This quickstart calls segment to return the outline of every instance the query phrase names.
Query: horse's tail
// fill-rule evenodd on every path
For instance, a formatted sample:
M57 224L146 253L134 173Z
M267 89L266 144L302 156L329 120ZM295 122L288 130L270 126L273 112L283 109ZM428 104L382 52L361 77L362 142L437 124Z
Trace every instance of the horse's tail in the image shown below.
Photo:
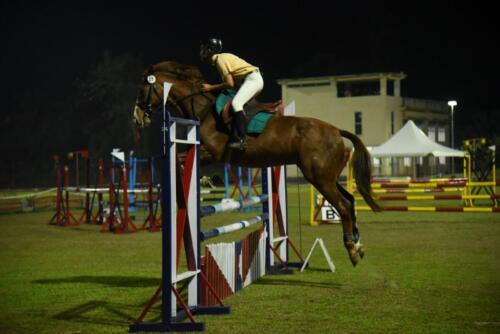
M382 211L381 207L377 204L372 196L371 181L371 171L370 154L363 143L356 135L344 130L340 130L341 136L350 140L354 146L354 154L352 158L352 162L357 189L371 209L376 212Z

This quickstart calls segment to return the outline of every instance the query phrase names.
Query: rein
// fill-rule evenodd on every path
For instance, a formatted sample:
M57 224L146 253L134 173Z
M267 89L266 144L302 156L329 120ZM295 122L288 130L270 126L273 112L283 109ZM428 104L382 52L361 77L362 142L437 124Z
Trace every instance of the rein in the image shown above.
M208 96L201 90L196 91L195 83L190 80L190 78L184 78L183 80L187 81L191 81L191 89L192 93L182 97L177 100L174 99L169 95L166 103L171 105L177 109L181 113L179 114L184 114L184 109L179 105L184 101L190 99L191 101L191 110L187 112L187 116L192 119L197 116L194 103L195 102L195 98L199 95L210 101L210 104L214 102L212 98ZM152 96L154 92L159 101L163 101L163 98L156 87L157 81L154 73L147 77L147 83L149 87L146 99L143 103L143 107L139 101L136 101L136 105L142 109L144 109L145 114L150 118L153 111L152 108ZM179 77L180 75L170 72L163 71L157 73L164 73Z

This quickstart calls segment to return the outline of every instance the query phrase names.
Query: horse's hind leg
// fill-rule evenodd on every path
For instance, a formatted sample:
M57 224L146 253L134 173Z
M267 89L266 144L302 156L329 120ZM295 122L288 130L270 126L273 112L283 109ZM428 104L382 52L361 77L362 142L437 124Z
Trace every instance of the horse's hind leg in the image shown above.
M323 180L322 182L314 184L317 188L331 205L333 205L338 212L342 221L344 244L347 250L353 266L356 266L364 254L359 243L359 234L355 226L354 205L353 201L351 201L343 196L339 190L335 181L331 181L331 182Z
M357 227L355 209L354 196L347 191L341 184L337 182L336 185L338 190L343 197L349 201L350 205L350 209L351 215L353 222L353 233L356 239L356 243L359 239L359 231Z
M351 210L350 209L353 225L353 234L359 253L362 259L364 256L364 250L360 242L360 234L359 230L357 226L355 210L355 201L354 196L347 191L344 187L337 182L336 184L339 191L342 196L350 202L350 206Z

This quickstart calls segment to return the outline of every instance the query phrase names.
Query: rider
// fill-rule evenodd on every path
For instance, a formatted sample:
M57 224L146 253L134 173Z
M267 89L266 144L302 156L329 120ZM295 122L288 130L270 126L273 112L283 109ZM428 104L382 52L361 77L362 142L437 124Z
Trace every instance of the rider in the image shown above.
M232 119L232 127L237 131L233 131L229 141L229 147L244 150L246 146L246 124L244 110L244 105L255 96L262 91L264 83L258 67L252 65L235 55L230 53L222 53L222 43L220 39L215 38L211 38L201 44L200 53L201 60L215 66L221 77L223 82L218 84L202 84L202 91L206 92L214 90L219 90L236 88L237 92L232 101L232 106L234 113Z

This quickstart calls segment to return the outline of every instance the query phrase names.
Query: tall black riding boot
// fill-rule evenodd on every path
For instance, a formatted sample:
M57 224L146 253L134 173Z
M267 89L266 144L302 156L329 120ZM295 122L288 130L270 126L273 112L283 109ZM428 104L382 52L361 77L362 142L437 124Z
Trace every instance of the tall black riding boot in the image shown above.
M242 150L246 149L247 145L247 140L246 136L247 132L246 130L247 126L246 121L246 116L244 110L241 110L243 111L237 113L238 115L238 124L237 122L238 128L238 133L240 138L240 142L241 150Z
M242 150L246 149L247 144L246 141L246 123L244 111L242 111L233 113L233 126L237 131L237 136L233 137L230 141L229 146L231 148Z
M234 148L239 148L240 144L240 138L238 132L237 121L237 117L233 115L231 122L230 136L228 144L229 147Z

